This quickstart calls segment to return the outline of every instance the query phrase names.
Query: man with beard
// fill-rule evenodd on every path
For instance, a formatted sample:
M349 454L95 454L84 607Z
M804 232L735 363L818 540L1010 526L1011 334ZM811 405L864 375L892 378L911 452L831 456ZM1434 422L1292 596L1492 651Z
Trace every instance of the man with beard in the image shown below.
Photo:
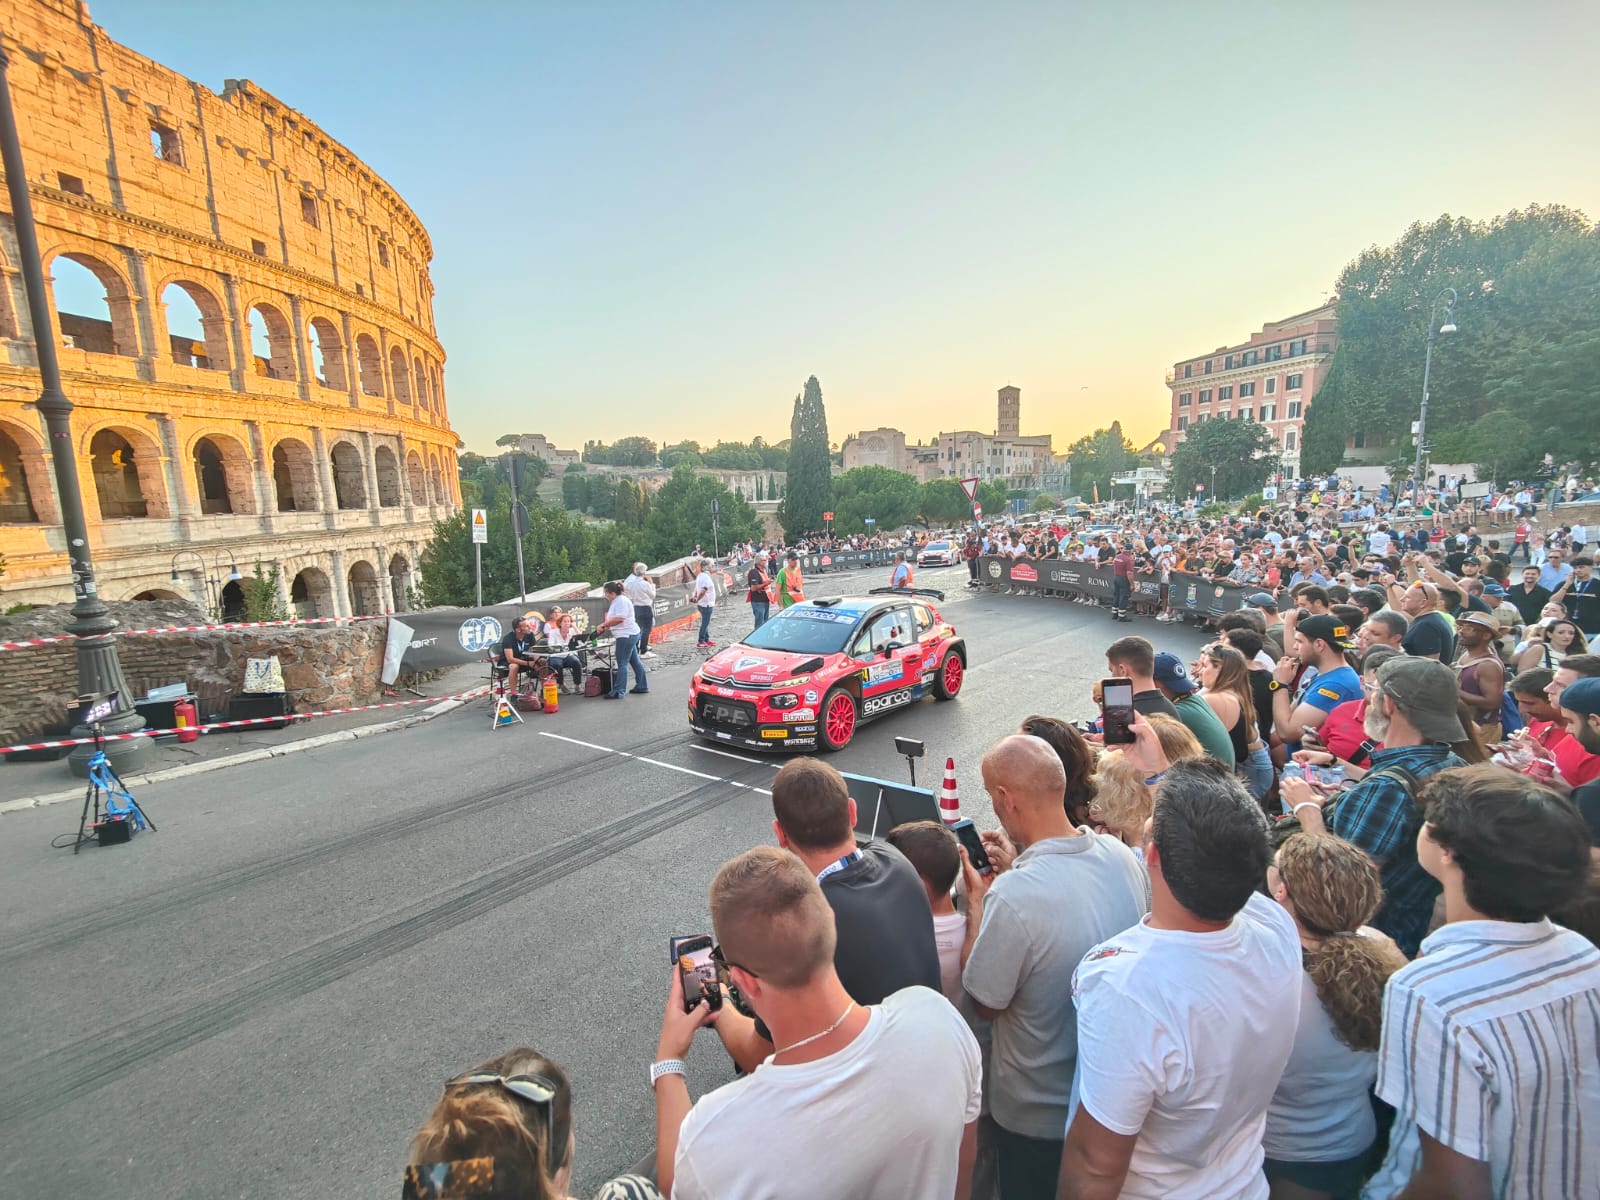
M1569 732L1582 748L1592 754L1600 755L1600 678L1580 678L1560 692L1560 704ZM1574 789L1570 797L1581 813L1589 829L1592 845L1600 847L1600 779Z
M1415 797L1419 781L1442 770L1465 765L1449 746L1466 738L1456 714L1458 691L1455 673L1441 662L1400 656L1379 666L1375 690L1369 694L1364 729L1370 740L1383 746L1371 753L1371 770L1360 782L1323 808L1322 802L1303 779L1286 778L1279 784L1284 803L1308 832L1330 832L1363 849L1379 864L1385 900L1370 924L1390 936L1408 957L1414 957L1429 925L1440 885L1418 864L1416 848L1418 825Z

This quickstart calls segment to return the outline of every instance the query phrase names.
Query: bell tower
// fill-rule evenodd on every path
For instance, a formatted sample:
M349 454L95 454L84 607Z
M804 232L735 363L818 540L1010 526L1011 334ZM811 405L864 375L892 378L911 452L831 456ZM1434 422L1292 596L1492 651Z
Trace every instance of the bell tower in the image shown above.
M1020 389L1014 386L1008 385L998 389L998 412L997 437L1014 439L1020 436Z

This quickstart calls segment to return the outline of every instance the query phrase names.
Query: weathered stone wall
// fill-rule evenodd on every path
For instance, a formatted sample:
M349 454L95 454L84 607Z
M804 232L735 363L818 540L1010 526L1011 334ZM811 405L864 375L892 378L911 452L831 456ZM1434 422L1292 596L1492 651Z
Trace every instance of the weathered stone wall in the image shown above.
M429 273L432 243L416 215L381 177L304 115L247 81L228 80L217 93L113 41L75 0L17 0L7 6L2 36L67 393L75 405L71 434L102 596L118 599L167 597L212 602L210 577L276 565L282 570L282 600L306 617L402 609L434 521L455 511L460 498ZM31 400L40 392L34 330L27 310L11 221L0 192L0 459L7 473L0 541L9 599L48 604L71 599L71 583L44 425ZM86 271L105 293L92 312L61 313L53 281L68 272ZM184 312L199 314L199 329L175 328Z
M118 637L119 657L133 697L141 698L152 688L186 681L199 696L202 717L225 710L229 698L241 691L247 659L277 656L282 664L285 688L295 712L373 702L379 692L386 621L324 626L301 626ZM65 720L68 705L76 696L75 646L71 642L0 652L0 744L7 745L31 738ZM123 628L140 629L204 623L207 617L194 606L171 602L113 602L109 607ZM69 618L65 605L0 618L0 642L57 635Z

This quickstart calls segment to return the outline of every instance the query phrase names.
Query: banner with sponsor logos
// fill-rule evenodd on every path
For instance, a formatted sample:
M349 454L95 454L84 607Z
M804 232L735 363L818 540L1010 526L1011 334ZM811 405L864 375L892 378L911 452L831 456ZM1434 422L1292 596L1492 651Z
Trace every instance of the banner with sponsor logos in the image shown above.
M1066 596L1083 595L1108 602L1113 596L1113 571L1109 565L1053 559L1037 560L986 557L980 560L980 578L992 584L1033 588ZM1168 603L1174 611L1216 616L1242 608L1244 599L1254 588L1216 582L1188 572L1173 572L1166 587ZM1135 575L1134 594L1136 599L1157 603L1162 599L1163 585L1153 575Z
M573 615L575 632L582 633L600 624L609 606L609 599L603 596L568 600L514 603L472 608L442 608L392 615L389 619L384 671L385 681L391 683L400 675L440 669L483 659L496 650L519 616L532 616L542 621L556 605ZM681 584L658 588L654 608L656 625L663 625L694 613L691 584ZM712 573L719 599L727 595L727 579L721 572Z

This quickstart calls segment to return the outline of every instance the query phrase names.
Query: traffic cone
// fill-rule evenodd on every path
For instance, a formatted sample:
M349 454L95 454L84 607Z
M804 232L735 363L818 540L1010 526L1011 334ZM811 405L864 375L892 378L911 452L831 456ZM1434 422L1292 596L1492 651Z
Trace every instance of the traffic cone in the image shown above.
M948 825L955 824L962 820L955 776L953 758L947 758L944 778L939 793L939 805L944 823Z

